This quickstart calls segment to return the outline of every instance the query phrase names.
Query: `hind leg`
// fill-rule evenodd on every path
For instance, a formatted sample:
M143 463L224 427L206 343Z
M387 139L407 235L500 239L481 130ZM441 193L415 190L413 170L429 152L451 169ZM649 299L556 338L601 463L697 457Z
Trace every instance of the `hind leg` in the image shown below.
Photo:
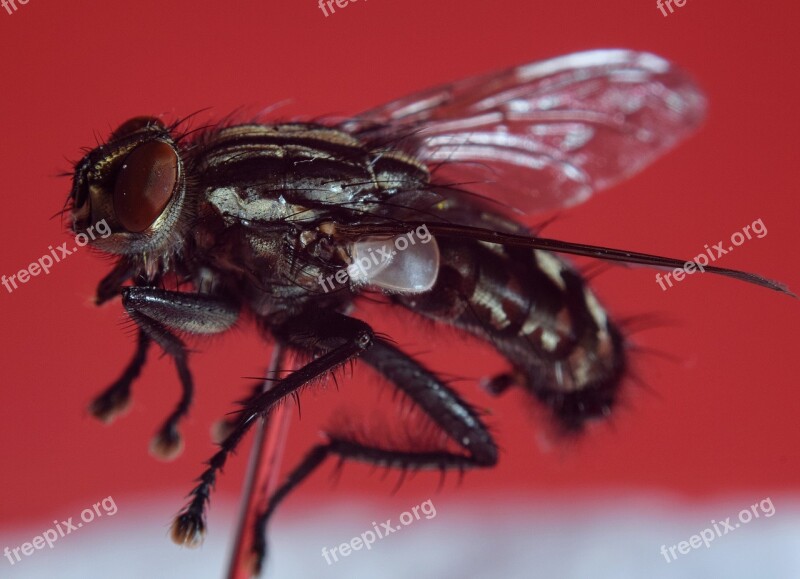
M490 468L497 463L497 446L475 410L434 374L406 354L384 341L376 340L374 346L361 357L421 408L447 436L463 448L466 454L458 454L446 451L420 451L392 449L331 434L326 442L312 448L301 463L289 474L284 482L271 497L265 510L255 519L254 574L260 573L266 554L266 527L278 504L321 465L329 457L335 457L342 461L357 461L379 466L409 469L465 470L475 468ZM393 531L385 526L388 533Z

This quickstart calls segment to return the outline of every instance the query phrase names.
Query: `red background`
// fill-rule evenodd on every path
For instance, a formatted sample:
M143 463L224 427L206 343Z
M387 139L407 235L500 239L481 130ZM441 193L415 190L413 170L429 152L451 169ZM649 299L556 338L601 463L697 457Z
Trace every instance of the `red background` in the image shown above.
M769 235L747 242L720 264L758 272L800 289L797 185L798 3L785 1L767 4L692 0L665 19L652 1L590 2L362 0L325 19L313 0L274 2L123 1L107 2L32 0L11 16L0 10L0 186L4 201L0 217L0 273L13 274L68 237L53 214L61 208L71 183L54 176L120 122L135 115L164 113L172 119L212 106L199 119L217 119L243 106L250 113L288 98L294 101L281 114L353 113L436 83L598 46L646 49L682 64L707 91L711 115L700 133L642 174L566 214L547 231L553 237L677 256L692 256L761 217ZM692 500L740 492L756 498L800 489L800 453L797 443L800 301L723 278L695 276L664 293L657 287L651 271L612 269L593 283L615 317L654 312L674 323L636 335L637 344L676 356L678 364L641 354L635 366L651 391L630 384L611 427L601 425L580 443L543 453L537 443L541 415L516 392L498 400L484 396L470 379L458 382L460 390L479 406L492 409L489 420L503 449L498 469L469 474L460 490L451 481L443 492L464 495L494 490L540 496L562 496L595 489L638 489L673 493ZM117 376L134 348L118 302L96 310L89 299L109 263L84 250L10 294L0 287L0 438L3 450L0 519L4 525L26 521L44 525L71 505L87 506L101 497L139 494L166 495L177 507L212 450L208 429L251 385L241 377L259 375L270 355L250 327L204 344L192 361L197 383L197 402L184 429L187 449L177 463L158 463L146 453L150 437L178 397L173 364L154 356L135 388L132 412L106 429L83 410L93 395ZM503 365L488 350L445 331L435 336L409 319L370 311L364 316L441 372L475 379ZM301 424L294 420L286 460L295 463L331 415L348 405L355 416L367 415L378 397L362 371L340 382L340 388L305 394ZM436 489L437 475L419 475L390 500L393 484L352 465L334 491L326 474L312 478L293 500L306 506L359 493L409 505ZM218 487L218 496L237 497L246 461L244 451L229 466Z

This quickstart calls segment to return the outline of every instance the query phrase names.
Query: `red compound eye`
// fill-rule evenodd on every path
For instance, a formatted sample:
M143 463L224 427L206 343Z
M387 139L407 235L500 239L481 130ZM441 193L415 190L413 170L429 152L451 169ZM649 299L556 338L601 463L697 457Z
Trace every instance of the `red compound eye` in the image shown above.
M152 141L136 147L125 159L116 180L113 199L115 213L120 223L127 231L136 233L144 231L160 216L175 191L178 178L178 156L174 149L167 143L160 141Z

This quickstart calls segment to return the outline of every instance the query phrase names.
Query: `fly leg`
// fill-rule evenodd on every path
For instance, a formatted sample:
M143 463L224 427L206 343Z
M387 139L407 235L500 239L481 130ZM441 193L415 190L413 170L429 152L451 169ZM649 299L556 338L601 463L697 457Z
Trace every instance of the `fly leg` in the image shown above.
M193 382L187 360L188 354L184 343L174 332L194 334L206 334L222 332L230 328L238 317L238 310L227 302L215 297L171 291L148 287L126 287L121 290L123 306L139 329L138 345L135 355L121 377L107 390L96 399L92 406L95 415L104 416L98 411L107 410L112 405L128 398L132 381L137 377L144 363L150 342L155 342L174 360L181 385L182 395L178 403L156 434L151 445L151 452L160 458L167 459L175 458L182 448L182 442L177 425L190 408L193 392Z
M137 346L133 357L119 378L100 394L96 396L89 406L89 412L98 419L109 424L117 415L125 410L129 404L132 383L140 374L141 370L145 363L151 341L143 331L139 330L137 336Z
M98 419L109 424L117 415L126 409L130 401L131 385L138 377L145 362L151 341L143 331L139 330L137 337L137 345L135 353L120 377L104 391L95 397L89 407L89 412ZM133 275L133 269L127 260L123 259L116 264L113 270L102 279L97 287L95 301L96 305L100 305L121 294L123 284Z
M133 277L135 271L135 267L128 259L122 258L115 266L99 283L95 295L95 304L99 306L122 293L124 283Z
M145 363L152 340L140 328L137 335L137 346L132 358L118 379L105 390L95 397L88 409L90 413L98 419L106 423L110 423L122 412L127 408L130 402L131 388L133 382L138 378ZM134 276L135 267L127 258L121 258L115 266L98 284L95 294L95 304L99 306L122 294L124 284Z
M230 434L237 424L238 417L236 412L218 420L213 426L211 436L214 443L219 444ZM243 408L247 407L264 392L264 385L263 381L258 381L247 396L239 401Z
M326 313L315 311L292 319L271 329L280 343L304 352L313 354L314 358L308 363L274 384L272 388L250 399L237 414L235 424L223 441L219 443L220 449L207 461L208 466L199 478L197 486L190 493L190 501L175 519L172 526L172 539L179 544L193 546L199 543L205 531L205 514L207 505L218 475L224 466L229 455L236 450L243 437L260 416L264 416L278 403L290 395L295 395L300 388L345 363L368 352L373 343L374 335L372 330L365 322L337 313Z
M363 354L362 358L403 392L427 414L443 432L464 449L468 454L456 454L445 450L421 452L395 450L362 443L330 434L326 443L315 446L272 495L266 508L255 520L254 568L254 574L259 574L266 554L266 526L279 503L331 455L338 456L340 461L353 460L379 466L406 469L437 469L442 471L456 469L463 471L467 469L493 467L497 461L497 446L475 410L434 374L406 354L382 340L377 340L372 348Z

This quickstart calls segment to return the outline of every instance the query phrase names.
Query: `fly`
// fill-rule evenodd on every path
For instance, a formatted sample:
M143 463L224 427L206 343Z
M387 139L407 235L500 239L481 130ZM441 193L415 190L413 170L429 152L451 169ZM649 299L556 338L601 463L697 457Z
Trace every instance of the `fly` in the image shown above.
M328 458L406 469L462 470L495 466L499 450L478 412L444 381L352 314L357 298L378 293L395 306L478 337L497 350L508 362L508 370L488 382L493 394L519 387L546 407L563 432L574 433L612 413L627 366L626 337L575 268L560 255L570 254L655 267L682 267L686 261L540 237L518 221L508 206L529 214L574 206L642 169L694 131L705 116L706 100L689 77L658 56L626 50L597 50L573 54L439 87L399 100L344 121L230 124L189 132L151 117L131 118L76 164L70 198L73 231L79 233L104 219L113 233L91 243L118 260L96 289L98 305L118 296L138 330L137 351L118 380L95 399L90 409L97 418L110 421L130 400L130 390L154 342L175 361L183 398L158 431L151 448L159 458L173 458L183 447L178 425L190 407L193 385L183 336L223 333L246 315L280 348L298 354L306 362L265 390L257 389L223 426L218 446L171 528L176 543L194 545L202 539L209 498L221 469L258 417L268 416L280 402L344 364L361 359L407 396L458 447L398 448L334 431L308 453L253 517L253 571L260 571L266 554L266 526L278 503ZM756 275L713 266L705 270L793 295L784 286Z

